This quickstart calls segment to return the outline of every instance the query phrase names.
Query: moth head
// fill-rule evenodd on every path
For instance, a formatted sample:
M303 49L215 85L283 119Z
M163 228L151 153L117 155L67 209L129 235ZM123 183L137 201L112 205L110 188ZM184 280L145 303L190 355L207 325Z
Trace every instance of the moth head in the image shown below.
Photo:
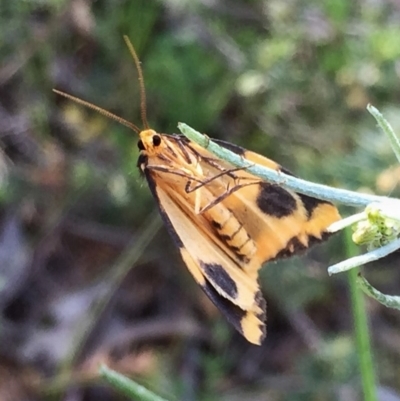
M139 135L140 138L138 143L138 147L140 151L144 151L149 157L158 153L159 153L162 148L163 141L161 135L155 131L151 129L147 129L140 132Z

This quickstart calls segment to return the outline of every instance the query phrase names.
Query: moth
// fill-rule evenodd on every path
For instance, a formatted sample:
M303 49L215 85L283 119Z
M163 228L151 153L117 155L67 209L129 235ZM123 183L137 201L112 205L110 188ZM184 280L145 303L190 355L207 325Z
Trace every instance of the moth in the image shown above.
M329 235L327 227L341 218L338 211L331 203L288 190L279 185L265 181L212 155L209 151L182 136L161 134L149 128L146 118L146 99L140 62L128 37L123 37L136 64L141 91L141 115L144 129L140 129L135 125L109 112L83 100L56 90L58 94L91 108L129 127L139 135L138 147L140 152L137 164L146 180L159 209L162 218L168 231L179 250L182 258L194 279L225 317L250 343L261 344L266 334L266 303L259 286L258 272L264 263L293 255L305 250L314 244L325 240ZM270 159L227 142L215 141L220 145L240 155L251 164L257 163L280 172L289 172Z

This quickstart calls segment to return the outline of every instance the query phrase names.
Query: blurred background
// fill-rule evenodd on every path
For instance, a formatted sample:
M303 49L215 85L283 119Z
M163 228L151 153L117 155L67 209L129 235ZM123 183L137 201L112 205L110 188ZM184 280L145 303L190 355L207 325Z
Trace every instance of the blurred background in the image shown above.
M285 0L163 0L26 0L12 1L0 0L0 399L4 401L66 400L70 401L125 400L96 376L99 362L104 362L171 400L353 400L362 399L353 332L353 322L346 274L328 277L326 267L345 258L346 242L340 234L302 256L263 267L260 280L268 306L268 336L261 348L249 344L233 330L193 281L160 221L147 184L137 171L137 135L107 118L52 93L53 87L78 96L141 126L139 88L136 70L122 37L128 34L142 62L147 92L147 115L151 126L160 132L174 133L179 120L212 137L227 140L270 157L303 178L338 187L397 196L400 170L388 142L364 107L372 102L400 133L400 2L395 0ZM400 314L367 299L380 400L400 400ZM367 279L384 293L400 294L397 254L364 269ZM343 216L356 210L342 207Z

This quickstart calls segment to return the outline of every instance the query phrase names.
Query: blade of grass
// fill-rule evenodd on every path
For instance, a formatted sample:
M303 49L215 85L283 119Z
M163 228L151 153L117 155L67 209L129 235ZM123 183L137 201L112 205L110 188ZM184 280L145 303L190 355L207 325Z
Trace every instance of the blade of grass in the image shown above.
M106 366L102 365L99 371L101 376L116 389L131 399L143 401L167 401L167 400L155 394L146 388L130 379L115 371L110 369Z

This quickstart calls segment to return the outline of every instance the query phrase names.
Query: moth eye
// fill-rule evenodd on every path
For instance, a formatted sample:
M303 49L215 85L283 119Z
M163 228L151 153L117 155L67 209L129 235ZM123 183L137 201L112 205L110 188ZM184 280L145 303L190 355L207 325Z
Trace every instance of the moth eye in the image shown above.
M161 144L161 137L159 135L155 135L152 137L153 145L157 147L158 146Z
M145 148L142 140L139 140L137 144L138 148L140 151L145 150Z

